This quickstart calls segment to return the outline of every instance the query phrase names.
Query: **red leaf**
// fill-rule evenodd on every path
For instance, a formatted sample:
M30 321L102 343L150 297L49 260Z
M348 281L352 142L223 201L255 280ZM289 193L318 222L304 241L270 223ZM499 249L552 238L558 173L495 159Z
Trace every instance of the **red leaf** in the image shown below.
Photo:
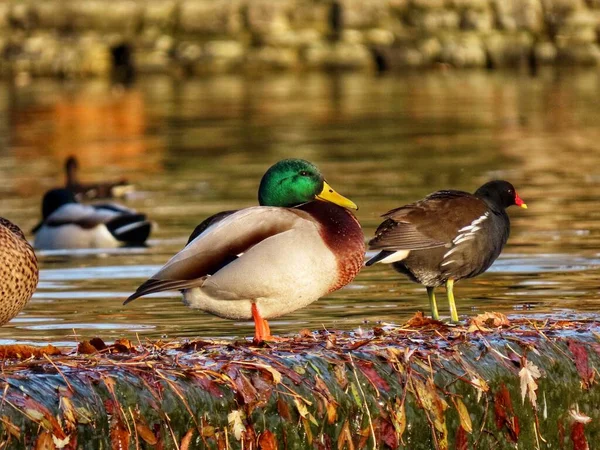
M243 404L248 405L252 405L256 403L259 399L257 397L257 392L253 385L252 385L250 381L241 371L231 368L227 372L228 376L233 380L234 387L237 394Z
M219 385L214 381L210 379L203 375L197 374L195 377L196 382L203 388L203 390L207 392L213 396L218 398L222 398L224 393L219 389Z
M568 340L567 345L573 356L575 362L576 368L586 388L590 386L593 380L594 376L594 371L589 367L588 355L586 349L584 345L574 340Z
M389 385L379 374L373 367L373 363L366 361L357 360L356 363L359 367L365 376L378 390L387 392L391 389Z
M573 450L589 450L589 445L586 439L584 432L584 424L580 422L574 422L571 429L571 438L573 445Z
M513 442L517 443L520 430L517 417L515 416L509 391L503 383L496 393L494 404L497 429L502 429L505 425L508 432L509 437Z
M389 447L393 449L398 448L398 441L396 432L393 425L388 421L384 419L380 419L380 440L384 443Z
M468 435L462 426L459 425L458 429L457 429L455 445L456 450L468 450Z
M289 406L281 397L277 397L277 409L279 414L283 420L287 421L291 420L291 416Z
M278 448L275 436L271 431L267 430L261 434L258 441L258 446L260 450L277 450Z

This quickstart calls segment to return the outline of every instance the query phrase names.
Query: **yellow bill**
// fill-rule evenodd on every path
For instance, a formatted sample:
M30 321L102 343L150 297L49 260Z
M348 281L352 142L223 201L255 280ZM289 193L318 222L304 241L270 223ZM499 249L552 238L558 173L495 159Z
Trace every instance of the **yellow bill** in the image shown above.
M346 208L353 209L357 210L358 208L356 204L347 198L343 196L338 193L326 182L324 182L322 191L316 197L318 200L330 202Z

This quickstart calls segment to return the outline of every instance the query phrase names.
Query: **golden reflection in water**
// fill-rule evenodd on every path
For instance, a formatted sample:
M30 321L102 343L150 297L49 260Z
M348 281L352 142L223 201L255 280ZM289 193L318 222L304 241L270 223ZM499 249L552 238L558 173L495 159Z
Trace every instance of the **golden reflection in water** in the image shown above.
M0 328L0 337L40 340L73 340L73 327L79 336L127 337L144 336L242 336L252 332L250 323L234 323L183 307L177 293L139 301L124 308L121 303L137 285L183 246L188 235L203 218L218 211L256 204L256 190L264 170L277 159L297 156L316 162L334 188L360 205L357 215L370 238L383 212L445 187L472 191L491 178L510 179L529 206L528 210L509 209L513 228L503 256L488 274L457 284L455 292L460 315L492 310L516 314L544 314L593 313L598 311L597 267L600 244L600 209L597 195L600 182L599 75L597 71L571 73L541 72L537 78L513 73L451 72L378 77L367 74L290 74L259 77L228 76L185 80L156 77L142 78L133 90L114 94L108 85L94 81L65 84L36 80L28 87L0 94L12 137L0 147L0 213L27 227L36 222L42 191L62 182L62 159L78 150L85 180L127 177L137 182L142 197L128 200L128 205L146 212L160 225L149 248L136 253L77 255L41 255L43 282L34 300L15 322ZM419 309L428 310L426 291L386 267L365 268L351 286L273 323L274 333L290 333L302 328L336 327L350 329L380 320L399 323ZM440 294L440 310L447 310Z
M68 156L77 155L84 181L104 181L129 177L133 174L157 172L161 167L158 158L148 155L150 146L155 154L158 140L148 137L147 109L143 92L139 89L117 90L104 83L92 82L77 89L61 89L56 84L50 87L54 100L50 102L35 103L11 109L11 145L17 159L24 165L36 160L37 171L27 176L27 170L22 173L16 191L21 195L30 195L41 170L47 176L49 184L53 186L64 183L63 165Z

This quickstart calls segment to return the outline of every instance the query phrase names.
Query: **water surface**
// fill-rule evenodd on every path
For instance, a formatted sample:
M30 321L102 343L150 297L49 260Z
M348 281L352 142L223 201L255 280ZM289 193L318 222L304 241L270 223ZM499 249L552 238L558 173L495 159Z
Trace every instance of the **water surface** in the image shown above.
M260 77L222 76L206 79L178 80L165 77L144 78L129 90L117 89L102 81L65 81L36 80L24 86L0 83L0 213L29 231L39 219L40 199L45 190L63 183L62 164L67 155L78 154L85 180L129 178L139 189L125 204L145 212L159 225L147 248L104 251L40 252L41 276L40 288L24 312L0 330L0 342L18 341L68 343L89 337L142 339L161 337L239 337L252 335L252 323L225 320L184 307L177 292L153 295L123 306L123 299L184 245L190 232L203 218L221 210L255 205L258 182L268 166L283 157L298 157L311 160L321 168L332 186L361 206L357 214L368 238L373 234L382 213L444 187L471 191L492 178L511 180L530 209L511 208L512 235L502 256L485 275L458 283L455 292L460 315L493 310L520 316L593 317L598 309L598 268L600 264L599 188L600 184L600 76L597 71L540 73L536 78L516 73L460 72L419 73L381 77L369 74L289 74ZM271 322L275 334L322 328L355 329L381 322L402 322L418 310L428 310L426 291L385 266L378 265L364 270L353 283L306 308ZM441 311L448 313L442 289L438 296Z

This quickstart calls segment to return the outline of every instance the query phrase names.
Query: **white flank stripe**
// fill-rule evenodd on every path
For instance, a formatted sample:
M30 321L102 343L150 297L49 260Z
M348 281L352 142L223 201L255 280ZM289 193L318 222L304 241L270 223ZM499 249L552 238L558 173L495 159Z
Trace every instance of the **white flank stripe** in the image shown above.
M402 251L397 251L393 253L385 258L377 262L381 263L388 264L395 262L400 261L404 259L409 255L410 251L411 250L400 250Z
M139 227L145 224L145 222L134 222L134 223L126 225L125 225L114 230L114 234L119 235L120 235L127 232L131 230Z

